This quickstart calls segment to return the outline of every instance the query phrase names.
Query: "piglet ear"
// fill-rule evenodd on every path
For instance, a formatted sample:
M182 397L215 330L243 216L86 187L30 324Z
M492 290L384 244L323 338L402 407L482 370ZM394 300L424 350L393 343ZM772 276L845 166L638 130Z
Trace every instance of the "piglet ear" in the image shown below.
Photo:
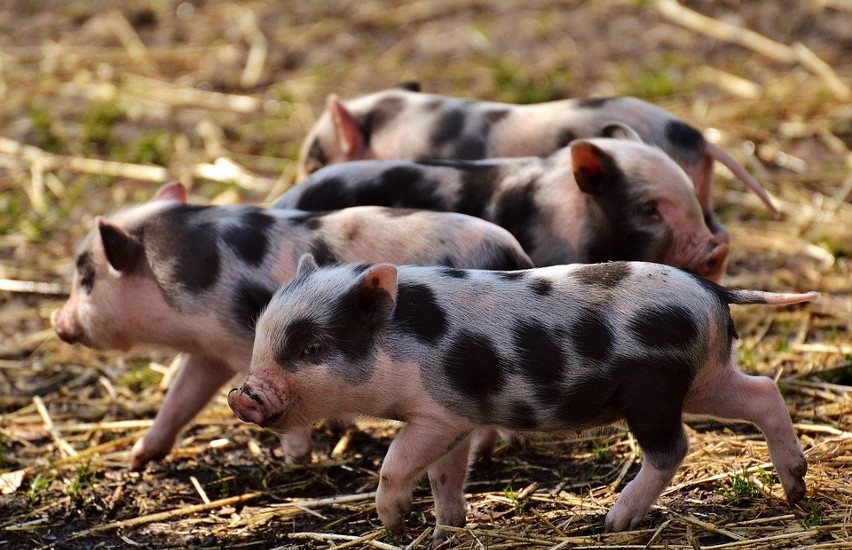
M618 122L611 122L604 126L601 132L603 137L632 141L640 143L644 143L644 142L637 132L631 126Z
M606 192L611 185L618 170L613 158L598 146L586 140L575 140L570 145L573 172L578 187L585 193L593 195L599 195Z
M327 99L327 105L332 121L336 136L338 150L342 156L342 160L346 161L364 159L366 150L364 137L357 122L351 113L343 104L335 94L330 94Z
M357 306L364 315L369 323L375 327L383 325L391 315L395 307L397 295L397 267L390 264L376 264L364 271L353 289Z
M318 266L315 259L311 253L306 253L300 256L297 267L296 277L301 277L307 275L312 272L316 270Z
M413 92L422 92L421 82L413 80L409 81L401 82L396 88L400 89Z
M182 203L187 203L187 192L185 187L180 181L172 181L161 186L151 199L151 202L165 200L176 200Z
M142 243L128 233L122 228L102 218L98 217L96 221L104 252L108 262L114 269L120 272L127 272L133 269L143 254L144 250Z

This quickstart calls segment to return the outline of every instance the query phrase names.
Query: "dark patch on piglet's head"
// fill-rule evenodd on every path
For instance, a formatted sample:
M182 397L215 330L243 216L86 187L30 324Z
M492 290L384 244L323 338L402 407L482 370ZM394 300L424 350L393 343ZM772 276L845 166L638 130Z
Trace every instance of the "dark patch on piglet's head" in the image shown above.
M75 268L79 278L79 285L87 293L91 293L94 286L96 275L96 271L90 250L86 249L78 255L75 261Z
M366 267L354 283L332 306L326 329L330 339L346 361L342 364L334 363L331 370L351 384L360 384L366 382L372 374L371 356L375 348L375 333L387 324L394 309L397 297L397 271L395 266L388 264L379 264Z

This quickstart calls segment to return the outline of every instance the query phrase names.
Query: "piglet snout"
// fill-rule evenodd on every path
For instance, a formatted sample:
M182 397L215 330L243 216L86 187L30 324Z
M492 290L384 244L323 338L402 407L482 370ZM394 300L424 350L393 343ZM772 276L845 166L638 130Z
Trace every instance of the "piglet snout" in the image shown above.
M70 344L77 343L81 338L79 331L75 330L72 323L68 321L67 317L62 309L55 309L51 315L51 324L58 337L63 341Z
M701 260L695 268L695 273L711 281L718 282L723 275L729 251L729 246L727 243L714 240L711 246L710 252Z
M231 409L240 420L260 425L264 423L265 415L262 402L258 396L250 388L245 385L242 388L232 388L228 394L228 403Z

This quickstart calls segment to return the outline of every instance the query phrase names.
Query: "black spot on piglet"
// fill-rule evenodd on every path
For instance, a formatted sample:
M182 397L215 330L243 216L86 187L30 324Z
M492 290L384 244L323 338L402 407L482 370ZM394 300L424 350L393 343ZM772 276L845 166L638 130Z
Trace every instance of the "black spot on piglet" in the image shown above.
M507 420L507 427L519 430L534 430L538 425L535 410L529 404L521 402L517 402L510 406L509 417Z
M696 129L681 120L674 119L667 122L665 129L665 134L671 145L671 149L674 154L675 160L690 163L697 162L704 152L705 146L705 140L702 134Z
M698 327L689 310L679 305L672 304L663 306L643 308L637 311L629 320L627 326L640 342L650 347L685 347L691 344L698 336Z
M397 293L397 302L394 312L392 323L397 329L410 333L422 341L432 344L438 343L448 329L448 322L446 314L436 301L433 291L427 285L406 283L399 283ZM445 274L458 272L464 274L463 271L446 269Z
M88 294L92 291L95 279L95 270L94 265L90 251L87 250L78 256L75 263L76 269L80 276L80 285Z
M453 340L443 358L442 364L450 385L467 396L477 401L481 409L485 404L484 400L491 395L500 391L504 385L504 375L502 371L500 357L488 337L484 335L462 330Z
M535 392L543 401L548 402L555 400L559 396L558 384L561 379L565 362L561 347L550 332L542 325L533 321L517 322L513 330L513 338L514 352L524 375L530 382Z
M605 361L611 352L614 338L612 330L601 313L592 309L586 309L578 312L578 316L568 329L575 350L586 357L599 361Z
M595 285L607 288L613 288L630 275L630 265L624 262L606 262L608 263L583 265L574 271L574 274L582 284Z
M255 328L255 324L261 312L267 305L272 297L274 290L254 281L247 280L243 280L239 282L233 295L233 300L231 308L234 319L239 327L248 331L254 334Z
M239 217L239 223L228 226L222 232L222 240L239 255L241 259L250 265L257 266L263 262L268 248L268 241L267 228L273 224L273 218L257 210L248 210Z

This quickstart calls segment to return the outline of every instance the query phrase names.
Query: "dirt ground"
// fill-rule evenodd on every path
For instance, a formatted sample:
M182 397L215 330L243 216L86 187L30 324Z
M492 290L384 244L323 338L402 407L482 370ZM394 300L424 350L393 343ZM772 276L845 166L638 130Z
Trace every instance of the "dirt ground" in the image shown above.
M786 506L761 434L751 426L689 419L690 454L639 530L604 534L603 517L621 489L638 471L641 453L622 426L575 441L537 440L523 448L502 444L492 459L473 465L468 486L468 522L447 545L456 548L596 547L631 548L852 548L852 5L846 0L718 2L540 0L495 2L468 0L325 2L224 1L6 0L0 9L0 548L273 548L416 547L426 543L434 520L428 484L418 486L408 532L398 539L381 529L373 502L381 460L396 428L367 420L343 435L318 427L315 454L309 464L286 464L274 435L236 421L221 395L187 428L170 457L137 473L127 470L128 451L156 415L173 368L173 352L141 349L125 353L95 351L59 342L48 318L68 290L74 246L91 228L95 217L149 198L161 182L180 178L190 189L192 202L266 203L291 185L299 145L332 91L346 98L417 79L428 92L515 102L620 94L636 95L672 110L729 150L768 190L783 213L776 218L720 168L713 193L717 211L731 233L732 249L725 285L783 291L820 290L822 299L810 305L776 310L755 306L734 308L743 369L777 379L808 457L808 500L796 509Z

